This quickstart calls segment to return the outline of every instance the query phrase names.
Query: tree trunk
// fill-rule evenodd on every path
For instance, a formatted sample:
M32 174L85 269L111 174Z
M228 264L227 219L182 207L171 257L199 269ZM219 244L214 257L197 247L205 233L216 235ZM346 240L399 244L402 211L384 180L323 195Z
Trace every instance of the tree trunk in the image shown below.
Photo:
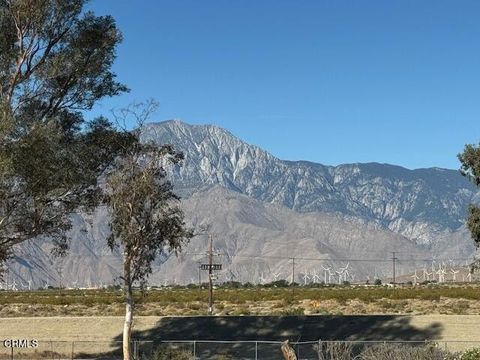
M281 349L282 353L285 360L297 360L297 357L294 349L290 345L288 340L287 340L282 344Z
M124 323L123 336L123 360L131 360L132 351L131 350L131 333L133 317L133 297L131 280L130 273L130 268L128 264L124 264L124 292L126 304L125 319Z

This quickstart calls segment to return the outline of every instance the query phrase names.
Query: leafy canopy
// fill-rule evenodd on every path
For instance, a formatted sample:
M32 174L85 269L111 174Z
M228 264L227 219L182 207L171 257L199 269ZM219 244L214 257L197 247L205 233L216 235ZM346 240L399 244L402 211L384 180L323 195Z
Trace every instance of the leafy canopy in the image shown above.
M461 163L460 172L477 186L480 186L480 146L469 144L467 144L464 149L463 153L459 154L458 158ZM467 220L467 226L469 229L473 240L476 246L480 247L480 208L474 204L469 205L469 214Z
M100 199L97 179L112 163L115 157L125 152L137 140L129 133L119 132L105 117L86 122L82 112L90 109L101 99L128 91L124 85L116 81L116 77L111 69L121 37L112 16L96 16L90 12L83 12L86 0L0 0L0 264L12 254L13 247L20 242L42 235L52 237L56 251L63 252L68 248L65 232L70 227L69 214L80 206L88 208L96 205Z

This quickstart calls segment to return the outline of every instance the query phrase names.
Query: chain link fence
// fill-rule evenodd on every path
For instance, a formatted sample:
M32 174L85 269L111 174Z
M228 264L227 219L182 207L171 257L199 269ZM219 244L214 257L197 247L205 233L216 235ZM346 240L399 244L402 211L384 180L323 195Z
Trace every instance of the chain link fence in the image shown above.
M480 341L475 342L471 341L325 341L319 340L306 342L291 342L290 345L294 348L299 360L325 360L352 359L356 358L370 348L389 347L396 347L400 349L414 348L421 349L435 349L441 351L456 353L475 348L480 348ZM203 359L227 360L240 359L244 360L271 359L283 359L281 348L282 342L275 341L169 341L163 340L158 349L169 354L170 359L194 360Z
M283 359L281 347L283 343L279 341L194 341L165 340L155 344L153 341L132 341L132 347L133 359L138 360L198 360L202 359L229 360L240 359L244 360L271 359ZM0 345L0 360L69 360L81 360L85 359L112 360L122 359L122 342L82 341L65 342L53 341L40 341L35 345L28 342L12 343L5 339ZM291 342L290 345L294 348L299 360L313 360L354 359L369 349L384 346L393 346L404 349L411 348L426 348L455 353L475 348L480 348L480 342L466 341L325 341L319 340L306 342Z

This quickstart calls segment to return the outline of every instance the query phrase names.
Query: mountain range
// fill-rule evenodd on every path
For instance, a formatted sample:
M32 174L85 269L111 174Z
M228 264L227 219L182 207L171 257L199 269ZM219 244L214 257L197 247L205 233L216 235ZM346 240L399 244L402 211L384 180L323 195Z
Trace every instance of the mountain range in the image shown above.
M170 169L171 179L182 198L182 203L189 225L196 228L209 224L214 235L217 261L222 262L224 268L218 275L219 281L232 280L258 282L283 278L292 280L292 262L296 262L297 270L295 276L297 282L326 279L327 273L321 266L338 269L349 264L350 276L364 279L376 276L389 277L393 250L399 255L398 272L406 272L425 266L430 258L450 258L459 263L472 256L474 248L464 224L469 202L478 202L478 192L458 171L438 168L409 170L395 165L372 163L328 166L311 162L282 160L256 146L248 144L224 129L213 125L190 125L178 120L146 124L142 130L142 141L158 144L171 144L185 155L183 164ZM99 208L92 214L72 214L71 253L64 259L51 259L48 242L31 241L18 247L14 261L10 265L10 281L25 285L29 281L35 286L54 285L85 286L111 283L119 274L121 260L119 252L112 253L106 246L105 238L108 233L106 209ZM206 236L196 236L180 255L162 254L156 262L151 279L152 284L197 282L207 279L198 269L199 263L205 262Z

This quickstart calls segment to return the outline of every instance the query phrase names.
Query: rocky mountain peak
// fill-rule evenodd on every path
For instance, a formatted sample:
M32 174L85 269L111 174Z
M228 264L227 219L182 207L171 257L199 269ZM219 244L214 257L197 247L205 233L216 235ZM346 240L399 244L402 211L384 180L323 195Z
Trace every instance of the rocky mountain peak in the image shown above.
M431 243L439 232L456 230L463 224L468 204L475 197L475 189L457 171L437 168L410 170L396 165L374 163L327 166L313 162L281 160L258 147L246 143L226 130L214 125L190 125L177 119L164 122L147 124L143 132L143 139L159 144L170 143L185 154L185 161L182 167L175 170L174 179L183 192L188 195L205 185L217 184L260 200L285 206L300 212L323 211L362 217L419 242Z

